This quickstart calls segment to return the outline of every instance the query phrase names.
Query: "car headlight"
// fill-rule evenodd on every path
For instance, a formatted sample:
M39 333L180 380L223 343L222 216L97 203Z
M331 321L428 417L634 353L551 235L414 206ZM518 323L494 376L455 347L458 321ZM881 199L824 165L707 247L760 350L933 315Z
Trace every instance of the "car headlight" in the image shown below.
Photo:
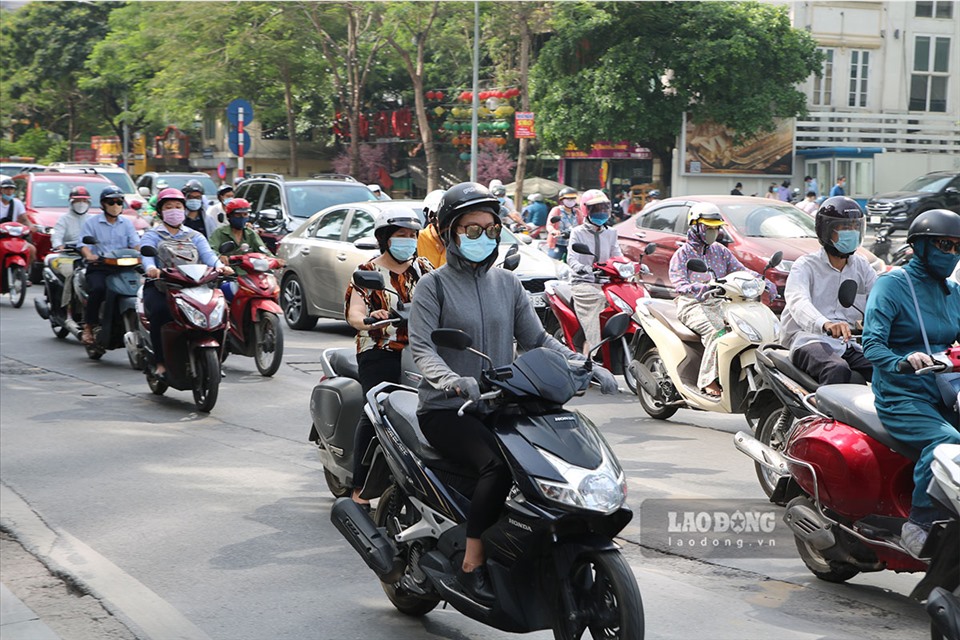
M534 477L535 484L545 498L569 506L604 513L610 513L620 508L626 500L626 481L624 473L614 466L605 454L599 468L592 470L584 469L570 464L542 449L538 449L541 453L567 481L563 483Z
M626 279L632 278L636 273L636 268L634 263L630 262L624 263L619 263L615 266L621 278Z
M752 280L744 280L739 283L742 295L746 298L750 299L755 298L760 296L763 290L763 285L759 279L754 279Z
M222 323L226 306L225 303L225 299L221 297L217 299L213 309L210 314L210 327L217 327Z
M189 304L187 301L178 298L176 302L178 307L181 311L192 324L203 329L207 327L207 320L203 312Z
M569 266L566 263L558 262L556 268L556 273L557 279L562 281L569 282L572 280L573 273Z
M758 343L762 341L762 337L759 332L755 329L747 322L733 313L728 312L727 316L735 330L739 332L744 337L752 342L756 342Z
M611 292L608 292L608 294L613 303L622 311L632 315L635 311L627 302Z

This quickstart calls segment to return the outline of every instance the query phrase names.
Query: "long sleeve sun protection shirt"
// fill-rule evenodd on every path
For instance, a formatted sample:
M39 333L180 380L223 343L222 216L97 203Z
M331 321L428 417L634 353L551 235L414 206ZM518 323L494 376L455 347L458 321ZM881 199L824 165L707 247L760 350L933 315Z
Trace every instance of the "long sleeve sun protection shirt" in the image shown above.
M446 265L423 276L415 289L409 327L411 353L423 377L419 387L419 412L441 409L457 409L464 403L463 398L445 398L445 390L454 386L459 377L470 376L480 380L482 370L488 365L482 358L470 352L436 347L431 340L431 333L438 328L454 328L462 330L473 338L473 348L489 356L496 367L507 365L514 361L514 338L523 350L545 347L561 352L566 358L575 358L575 354L545 332L517 275L501 268L491 268L492 259L477 267L462 258L455 246L449 246Z

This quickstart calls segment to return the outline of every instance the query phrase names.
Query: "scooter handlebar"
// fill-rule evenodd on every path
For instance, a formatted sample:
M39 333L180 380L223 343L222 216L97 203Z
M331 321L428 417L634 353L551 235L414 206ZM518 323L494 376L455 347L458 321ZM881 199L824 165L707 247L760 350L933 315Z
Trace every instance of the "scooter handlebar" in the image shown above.
M500 395L500 390L494 390L489 392L481 394L480 401L494 399ZM457 413L458 416L462 417L466 409L475 404L473 400L467 400L459 409ZM454 389L454 395L457 395L455 391Z

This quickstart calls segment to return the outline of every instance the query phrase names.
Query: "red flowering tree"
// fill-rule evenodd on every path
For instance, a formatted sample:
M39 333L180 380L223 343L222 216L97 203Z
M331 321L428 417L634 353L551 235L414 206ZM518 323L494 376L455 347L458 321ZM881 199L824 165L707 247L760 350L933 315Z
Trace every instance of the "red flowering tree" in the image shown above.
M506 184L512 180L514 170L517 164L503 148L491 142L487 142L480 145L477 161L477 181L486 186L492 179L499 179Z
M379 183L381 170L389 171L389 165L385 145L361 144L359 148L359 170L352 176L363 183ZM349 151L345 150L335 157L332 163L334 171L338 173L350 175L351 157Z

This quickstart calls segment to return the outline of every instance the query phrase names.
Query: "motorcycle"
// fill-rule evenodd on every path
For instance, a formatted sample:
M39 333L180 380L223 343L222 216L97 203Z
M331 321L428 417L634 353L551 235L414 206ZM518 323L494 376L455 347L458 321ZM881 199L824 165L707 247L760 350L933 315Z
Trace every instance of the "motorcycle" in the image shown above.
M638 382L637 393L641 406L650 417L668 420L680 407L715 412L745 414L752 428L756 420L748 410L750 398L760 390L756 372L756 353L759 345L779 341L781 324L769 307L760 301L764 288L764 280L747 271L737 271L711 281L708 295L721 297L729 301L724 312L728 329L719 340L717 354L721 394L718 398L707 395L699 389L697 381L704 350L700 336L679 321L675 302L647 297L639 299L633 318L641 327L634 335L631 347L632 360L630 366ZM709 270L701 259L691 259L687 264L688 270L705 273ZM764 271L779 265L783 252L777 251L767 264Z
M83 310L86 302L87 294L79 284L79 274L83 264L82 255L78 247L68 246L57 253L48 253L43 262L42 278L44 285L44 296L34 298L35 309L40 317L48 321L55 336L59 339L63 339L72 334L77 340L81 340L83 324ZM62 303L65 279L60 269L66 264L72 264L75 276L71 281L71 300L69 306L64 307Z
M552 628L555 639L580 638L587 628L594 638L642 639L644 634L643 606L636 581L613 538L633 517L626 503L626 477L613 452L595 426L584 415L563 409L563 404L589 387L593 369L589 358L573 371L560 353L542 347L521 354L512 364L495 368L486 356L471 348L471 337L456 329L440 329L431 334L435 345L473 352L491 364L482 374L482 399L495 408L489 422L515 480L498 521L483 533L487 569L496 598L490 605L473 600L455 578L463 557L469 497L477 477L467 475L461 466L443 459L421 434L416 418L417 393L410 388L385 382L369 391L365 410L373 423L378 443L365 489L376 483L380 497L373 517L348 497L336 500L330 519L378 577L389 600L402 614L422 616L444 601L472 619L501 630L520 633ZM605 341L617 340L629 324L629 315L608 320L602 334ZM473 402L468 400L459 410L465 411Z
M913 257L913 250L911 245L907 244L903 244L891 253L892 243L891 236L893 232L892 226L888 224L882 224L877 230L874 241L869 249L873 253L878 257L888 263L889 267L898 266L903 266Z
M247 253L229 256L228 261L231 266L238 265L243 274L235 277L238 287L229 306L230 322L223 359L230 353L253 357L257 368L261 375L267 377L274 375L279 368L283 353L283 335L279 319L283 312L278 304L279 288L276 278L271 271L279 267L280 263L277 259L260 253Z
M0 271L0 295L8 293L13 308L20 308L24 302L28 285L27 276L28 245L25 238L29 233L29 228L21 223L13 221L0 223Z
M952 516L944 536L944 541L954 541L953 545L939 553L948 553L952 550L953 555L935 563L937 567L947 572L944 576L929 572L914 591L919 595L928 591L926 609L931 618L931 637L935 639L960 640L960 586L956 586L952 593L943 586L931 586L941 584L960 583L960 544L955 543L960 539L960 445L943 444L935 448L932 464L933 478L928 488L928 495Z
M608 305L600 313L601 330L611 317L619 313L633 314L639 301L649 296L638 278L638 264L624 257L614 257L606 261L593 264L593 274L601 285ZM545 283L545 294L548 305L560 325L554 337L576 353L582 351L584 336L582 327L574 308L572 286L566 282L556 280ZM619 341L607 344L601 351L603 365L615 374L622 374L631 393L637 393L637 379L630 369L631 357L630 343L641 325L633 320ZM588 246L582 243L574 243L569 249L579 254L594 256ZM656 243L649 243L644 252L646 256L656 251ZM639 266L640 271L646 268L641 262Z
M137 308L139 319L139 331L127 333L124 338L131 358L141 358L148 386L153 394L162 395L170 387L180 390L191 390L198 410L207 413L216 405L221 377L220 354L227 330L228 310L222 291L217 287L219 276L214 268L201 264L186 264L164 269L154 283L165 295L173 320L162 328L164 355L167 370L163 377L157 376L154 356L156 345L152 345L149 332L150 326L143 304L143 287L138 291ZM156 248L145 246L140 249L143 256L152 257L156 255Z
M816 391L816 407L807 404L812 415L798 422L789 433L783 451L776 451L743 431L734 435L737 449L776 474L778 480L770 501L787 507L783 519L793 532L800 557L812 574L828 582L843 582L862 572L889 570L901 572L927 572L932 578L921 582L911 595L923 600L935 582L949 590L957 588L960 578L958 563L960 538L955 520L935 522L917 559L900 546L900 531L910 511L914 466L920 452L891 437L877 416L872 390L861 385L841 384L823 386ZM934 356L935 365L915 372L960 371L960 347L952 347Z

